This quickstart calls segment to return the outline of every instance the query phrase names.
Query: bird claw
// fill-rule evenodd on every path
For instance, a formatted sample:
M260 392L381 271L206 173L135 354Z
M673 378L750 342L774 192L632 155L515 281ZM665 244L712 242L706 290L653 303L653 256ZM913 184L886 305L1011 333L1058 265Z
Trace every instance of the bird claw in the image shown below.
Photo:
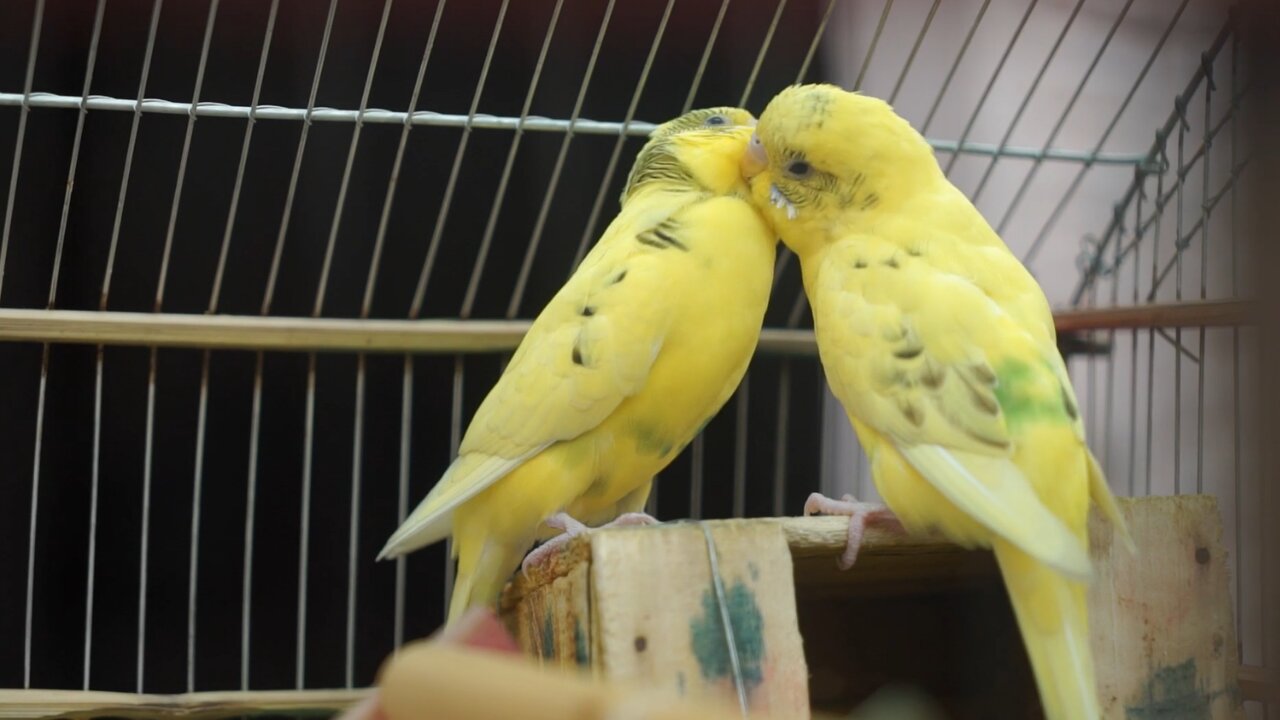
M525 556L521 566L521 572L527 575L531 568L546 564L552 556L561 551L573 538L591 531L617 527L640 526L659 524L658 519L641 512L626 513L607 523L596 528L589 528L562 511L544 521L548 526L562 531L560 534L544 542Z
M881 504L859 502L852 495L846 494L839 500L828 498L819 493L811 493L804 506L804 516L810 516L816 512L826 515L845 515L850 517L846 547L838 561L839 568L846 571L855 564L863 539L865 529L869 523L876 523L899 532L904 532L904 528L891 510Z

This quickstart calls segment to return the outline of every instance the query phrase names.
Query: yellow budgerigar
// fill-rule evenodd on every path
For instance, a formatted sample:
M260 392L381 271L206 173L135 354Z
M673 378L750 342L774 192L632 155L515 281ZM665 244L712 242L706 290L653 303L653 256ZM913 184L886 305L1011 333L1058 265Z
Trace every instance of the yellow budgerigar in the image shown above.
M888 507L811 495L805 512L850 514L850 541L841 565L853 564L866 522L901 523L909 532L935 529L963 546L993 548L1013 605L1049 720L1078 720L1100 716L1086 614L1086 584L1091 572L1086 533L1090 500L1095 501L1129 541L1116 503L1086 443L1078 406L1056 340L1049 304L1039 286L970 202L943 174L926 140L882 101L827 85L803 85L786 88L766 106L742 166L757 202L766 212L785 244L798 254L826 377L845 409L868 456L873 478Z
M537 317L503 373L471 420L456 458L433 489L389 540L379 557L395 557L453 535L458 567L449 613L450 623L471 606L492 603L533 542L561 528L564 538L605 522L652 522L642 511L655 474L665 467L725 403L739 384L758 341L776 259L776 237L752 203L738 168L756 120L746 111L732 107L695 110L656 128L638 156L622 193L622 209L572 276Z

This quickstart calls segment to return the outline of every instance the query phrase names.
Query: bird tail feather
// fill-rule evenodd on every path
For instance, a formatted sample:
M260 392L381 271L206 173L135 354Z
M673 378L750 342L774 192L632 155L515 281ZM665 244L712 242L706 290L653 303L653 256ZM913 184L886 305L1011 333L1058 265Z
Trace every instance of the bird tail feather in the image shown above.
M470 608L483 605L492 607L496 604L504 586L523 558L525 548L514 549L492 540L486 540L477 548L469 547L464 542L459 548L459 560L450 602L447 624L451 624Z
M1036 679L1046 720L1098 720L1100 713L1087 619L1086 583L1069 579L1001 539L997 539L993 546Z

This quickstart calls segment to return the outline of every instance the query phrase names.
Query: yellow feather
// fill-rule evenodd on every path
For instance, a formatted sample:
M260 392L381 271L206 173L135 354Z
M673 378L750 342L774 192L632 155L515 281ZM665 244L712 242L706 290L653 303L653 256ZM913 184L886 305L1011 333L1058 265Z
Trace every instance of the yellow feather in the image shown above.
M1051 313L1043 292L964 195L946 180L925 140L885 103L825 84L784 89L765 109L756 131L765 155L751 180L753 195L786 243L800 258L821 355L830 385L845 407L870 458L874 480L884 500L909 530L937 529L961 544L995 550L1050 720L1074 720L1098 717L1083 579L1089 576L1086 523L1091 498L1129 539L1100 469L1084 443L1084 429L1064 364L1056 349Z
M505 370L470 422L455 460L440 481L390 539L379 557L394 557L452 535L458 563L449 621L473 605L491 604L534 540L548 534L544 520L561 511L591 526L643 507L654 475L666 466L728 399L740 381L758 341L772 276L777 239L748 199L748 190L737 170L749 136L751 116L743 110L718 108L692 112L658 128L640 155L628 181L622 209L570 279L539 314Z

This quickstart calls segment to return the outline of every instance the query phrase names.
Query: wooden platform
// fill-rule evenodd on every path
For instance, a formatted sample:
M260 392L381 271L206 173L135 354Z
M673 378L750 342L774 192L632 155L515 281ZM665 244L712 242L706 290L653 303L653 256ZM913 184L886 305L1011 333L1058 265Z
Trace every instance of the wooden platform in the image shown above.
M597 532L574 541L549 565L510 584L503 598L503 613L524 648L547 663L582 667L601 677L646 681L690 695L716 695L737 701L739 686L751 711L789 718L807 717L811 710L844 714L879 688L902 683L926 692L952 717L1039 717L1038 697L1014 619L992 556L927 538L909 538L869 529L857 566L844 573L834 563L845 544L847 521L837 516L677 523ZM1205 495L1121 500L1140 554L1133 557L1113 541L1110 527L1095 516L1090 532L1097 577L1090 590L1090 614L1101 698L1106 718L1189 717L1240 718L1234 625L1216 500ZM727 639L731 635L738 660L735 679Z

